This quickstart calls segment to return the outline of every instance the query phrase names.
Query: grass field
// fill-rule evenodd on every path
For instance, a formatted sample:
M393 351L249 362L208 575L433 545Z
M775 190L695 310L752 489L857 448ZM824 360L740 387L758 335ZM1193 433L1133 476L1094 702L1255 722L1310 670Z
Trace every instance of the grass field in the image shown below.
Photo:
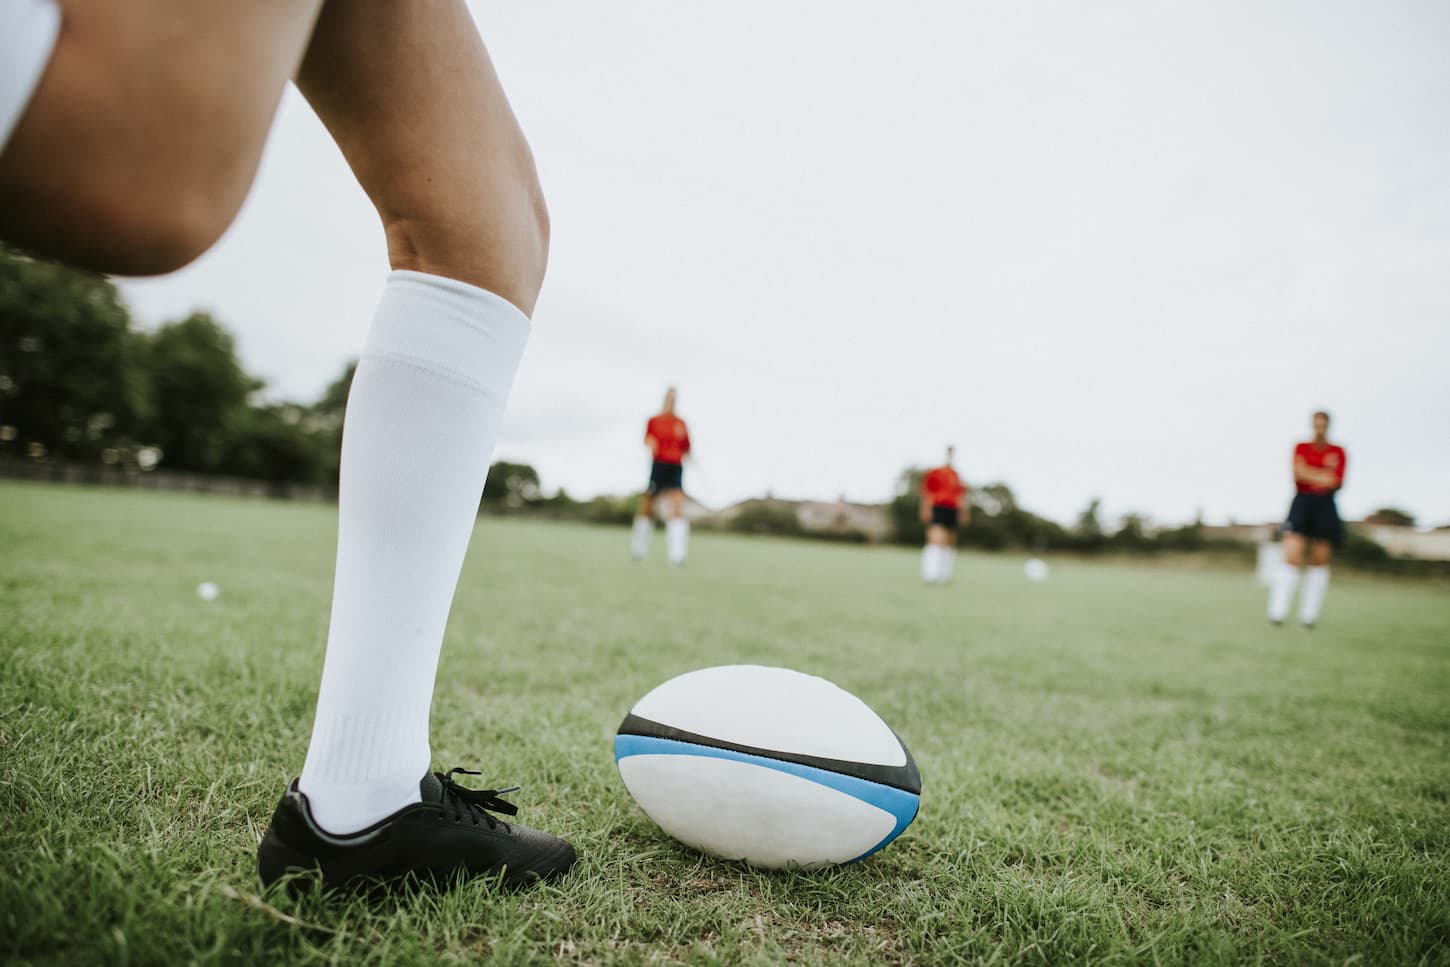
M624 530L481 520L450 624L433 716L437 766L475 765L490 785L522 783L520 820L571 838L583 859L561 884L512 895L483 884L374 901L259 895L253 851L277 798L304 756L327 619L335 522L332 507L0 483L0 958L19 963L438 963L492 957L498 962L719 963L1036 963L1101 962L1450 963L1450 590L1337 574L1319 630L1273 629L1262 618L1262 596L1248 573L1055 560L1047 584L1025 582L1019 556L962 556L952 588L920 586L913 552L697 534L687 569L628 560ZM870 702L910 745L925 777L922 814L901 839L861 865L813 874L770 874L703 858L675 845L633 806L612 765L612 732L635 699L669 675L731 661L786 665L828 677ZM201 602L193 589L205 579L222 587L216 602Z

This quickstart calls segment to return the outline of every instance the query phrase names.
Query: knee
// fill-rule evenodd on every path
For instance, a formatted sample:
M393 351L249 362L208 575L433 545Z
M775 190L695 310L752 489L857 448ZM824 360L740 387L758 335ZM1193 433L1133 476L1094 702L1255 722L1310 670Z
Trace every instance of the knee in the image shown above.
M527 173L490 187L487 203L470 203L455 207L456 199L441 199L408 213L382 211L391 262L394 269L411 269L457 279L498 294L531 316L541 288L547 265L551 224L542 191L530 165Z
M174 184L159 192L133 192L120 199L108 199L95 207L96 238L106 247L102 256L107 271L125 275L160 275L178 270L208 251L228 228L240 206L242 193L234 199L222 186Z
M118 173L100 174L87 179L53 178L43 171L30 171L16 196L5 191L5 211L0 227L7 240L40 254L98 272L140 276L165 274L181 268L208 250L229 226L245 196L246 186L224 184L201 170L192 175L176 172L125 178Z

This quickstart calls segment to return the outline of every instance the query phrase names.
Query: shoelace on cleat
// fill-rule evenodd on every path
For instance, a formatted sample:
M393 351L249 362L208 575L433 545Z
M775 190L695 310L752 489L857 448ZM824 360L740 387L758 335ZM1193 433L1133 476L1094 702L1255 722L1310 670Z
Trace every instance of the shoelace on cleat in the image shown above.
M481 816L491 829L502 823L506 829L510 829L509 825L493 816L490 811L516 816L518 810L517 806L498 797L504 794L519 791L519 786L497 789L476 790L461 786L452 778L454 774L481 775L481 772L454 766L447 774L435 773L443 788L442 805L455 821L470 819L476 827Z

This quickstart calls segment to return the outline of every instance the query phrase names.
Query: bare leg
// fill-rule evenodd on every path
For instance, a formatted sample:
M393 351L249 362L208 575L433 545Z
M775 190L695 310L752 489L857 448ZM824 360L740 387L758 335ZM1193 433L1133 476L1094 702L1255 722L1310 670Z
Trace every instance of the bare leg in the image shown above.
M676 489L671 491L669 495L670 511L670 516L673 520L683 517L684 501L684 491Z
M494 292L531 315L547 264L548 220L530 149L516 121L469 12L461 0L435 0L426 4L378 0L333 0L323 9L297 79L299 87L327 126L383 220L392 266L448 277Z
M448 614L470 538L494 443L544 271L547 228L533 162L466 7L459 1L334 0L324 6L298 76L299 86L327 125L382 218L395 273L388 281L349 393L341 459L337 565L328 642L312 737L299 785L323 828L345 833L381 820L426 793L418 780L430 764L429 710Z
M1282 538L1284 564L1289 567L1297 568L1303 565L1306 541L1302 535L1295 533L1285 533Z
M300 61L322 0L200 0L180 4L164 0L59 0L64 20L52 59L0 162L0 237L42 254L88 268L125 274L152 274L172 271L204 252L230 224L251 186L283 88Z
M1309 544L1309 567L1328 567L1331 558L1332 546L1328 541L1314 540ZM1301 547L1303 542L1300 538Z

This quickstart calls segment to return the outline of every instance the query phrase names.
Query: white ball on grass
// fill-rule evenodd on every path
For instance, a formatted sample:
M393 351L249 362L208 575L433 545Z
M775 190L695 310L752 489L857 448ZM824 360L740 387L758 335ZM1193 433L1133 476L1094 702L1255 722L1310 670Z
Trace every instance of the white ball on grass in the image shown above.
M1031 581L1038 582L1046 580L1049 574L1049 569L1045 562L1038 558L1032 558L1027 560L1024 566L1024 575Z
M196 589L197 596L206 601L213 601L219 596L219 588L217 584L207 581L199 584Z
M824 679L783 668L739 665L702 669L672 678L640 699L625 718L615 738L615 758L625 786L646 814L678 841L714 856L767 868L812 868L862 859L892 842L917 816L921 790L920 772L903 742L862 700Z

